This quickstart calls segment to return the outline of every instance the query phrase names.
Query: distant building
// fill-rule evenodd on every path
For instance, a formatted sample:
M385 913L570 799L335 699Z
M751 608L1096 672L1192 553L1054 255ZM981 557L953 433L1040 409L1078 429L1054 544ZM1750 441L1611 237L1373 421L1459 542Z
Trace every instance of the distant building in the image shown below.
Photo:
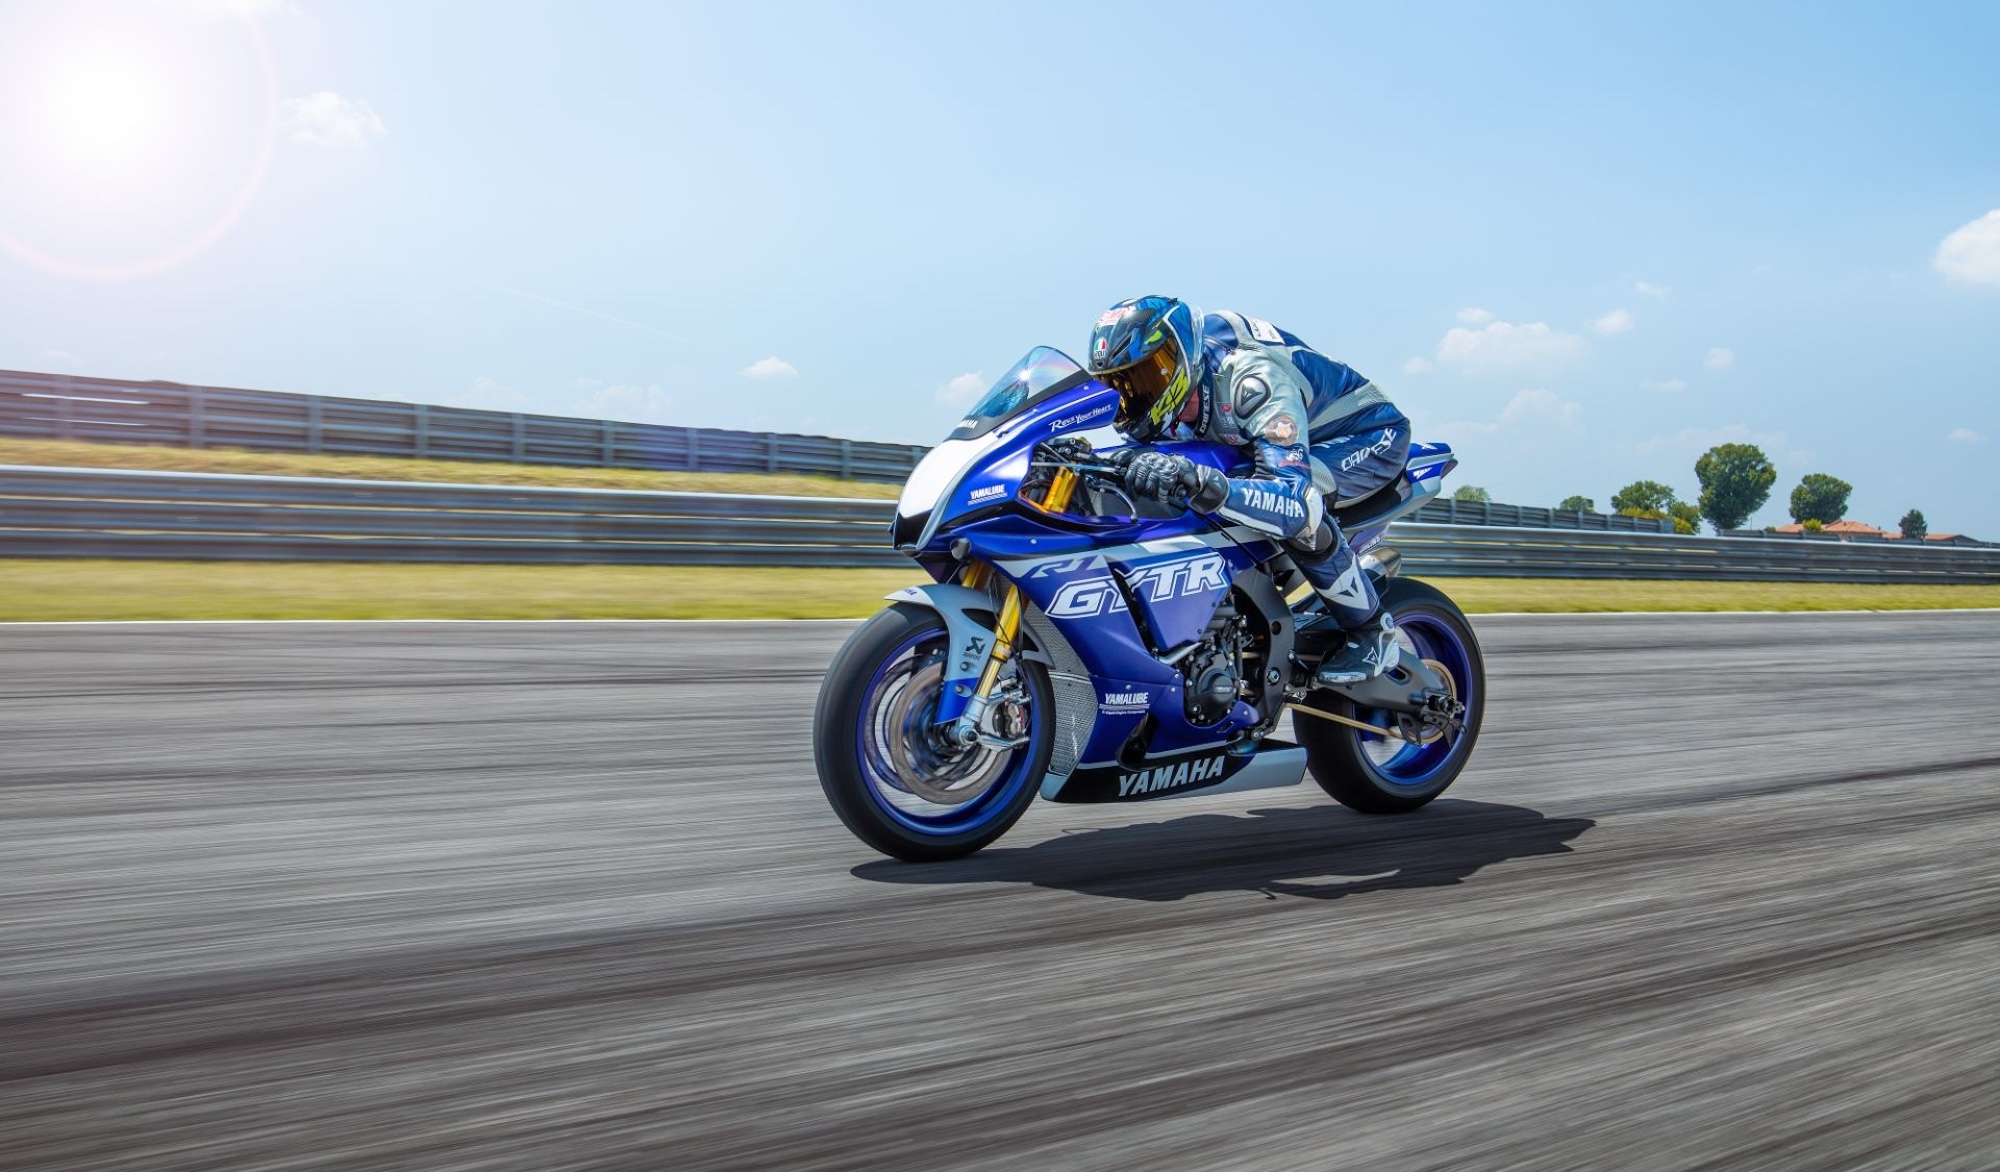
M1822 532L1827 536L1841 539L1862 538L1900 538L1900 532L1886 531L1857 521L1841 520L1824 526ZM1798 523L1776 526L1774 532L1790 535L1806 532L1804 526Z
M1859 521L1843 520L1824 526L1819 536L1841 540L1903 540L1902 534L1895 530L1883 530ZM1923 539L1928 542L1961 546L1982 546L1987 544L1962 534L1931 533ZM1789 536L1808 536L1802 524L1792 523L1774 527L1767 532ZM1755 536L1755 531L1731 531L1730 535Z

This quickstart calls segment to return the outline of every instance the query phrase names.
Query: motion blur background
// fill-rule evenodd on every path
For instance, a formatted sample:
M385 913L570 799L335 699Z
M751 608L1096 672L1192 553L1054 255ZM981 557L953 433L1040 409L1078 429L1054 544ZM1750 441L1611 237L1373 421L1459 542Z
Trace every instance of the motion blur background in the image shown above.
M969 1168L1994 1168L2000 1147L1999 547L1989 461L2000 430L2000 6L448 3L375 0L0 0L0 1168ZM974 859L918 868L880 859L841 828L815 784L814 707L835 649L918 570L882 540L901 472L1010 361L1038 342L1078 349L1104 304L1155 290L1269 317L1376 378L1492 499L1436 502L1395 541L1470 612L1487 657L1487 717L1470 768L1445 798L1401 819L1355 815L1312 786L1097 809L1041 805ZM1930 533L1680 536L1698 453L1734 441L1763 449L1761 528L1810 472L1854 486L1813 522L1927 520ZM780 618L794 623L513 623L511 619Z
M1038 341L1077 348L1102 304L1155 290L1276 320L1374 377L1499 500L1547 504L1648 476L1691 496L1694 456L1722 440L1757 442L1778 465L1779 487L1753 524L1784 521L1785 488L1818 469L1855 484L1851 514L1884 525L1918 504L1934 530L2000 535L2000 503L1979 488L2000 424L2000 78L1990 66L2000 18L1995 6L1435 5L577 5L278 0L3 0L0 15L0 367L926 443L1009 361Z

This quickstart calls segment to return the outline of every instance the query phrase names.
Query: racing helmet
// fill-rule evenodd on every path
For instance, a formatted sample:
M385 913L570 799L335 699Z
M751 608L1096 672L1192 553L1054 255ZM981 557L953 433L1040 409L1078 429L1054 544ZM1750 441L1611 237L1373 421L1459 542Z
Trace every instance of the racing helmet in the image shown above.
M1147 296L1120 301L1097 318L1090 340L1087 364L1089 373L1119 393L1119 408L1113 422L1120 432L1136 442L1147 443L1166 433L1186 407L1201 376L1195 366L1200 356L1198 311L1178 299L1161 296Z

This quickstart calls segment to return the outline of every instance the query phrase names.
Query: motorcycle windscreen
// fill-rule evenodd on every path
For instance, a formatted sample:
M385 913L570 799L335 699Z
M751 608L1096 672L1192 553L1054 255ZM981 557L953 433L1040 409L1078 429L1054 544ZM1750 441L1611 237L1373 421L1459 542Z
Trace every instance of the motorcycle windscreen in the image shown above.
M968 411L947 439L954 440L973 439L989 433L1007 420L1061 392L1089 381L1088 375L1080 365L1061 351L1052 347L1038 346L1009 368Z

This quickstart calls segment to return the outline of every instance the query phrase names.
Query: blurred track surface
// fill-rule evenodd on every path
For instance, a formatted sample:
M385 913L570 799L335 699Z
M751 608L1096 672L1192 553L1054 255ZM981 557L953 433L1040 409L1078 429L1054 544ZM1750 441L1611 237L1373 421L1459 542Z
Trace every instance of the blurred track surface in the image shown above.
M815 787L808 738L814 690L846 624L157 626L0 628L0 1166L11 1169L502 1168L1994 1168L2000 1145L2000 613L1877 616L1531 617L1483 619L1494 701L1476 763L1446 800L1402 820L1350 815L1312 787L1118 808L1036 807L1008 838L970 862L917 869L873 858L835 823Z

